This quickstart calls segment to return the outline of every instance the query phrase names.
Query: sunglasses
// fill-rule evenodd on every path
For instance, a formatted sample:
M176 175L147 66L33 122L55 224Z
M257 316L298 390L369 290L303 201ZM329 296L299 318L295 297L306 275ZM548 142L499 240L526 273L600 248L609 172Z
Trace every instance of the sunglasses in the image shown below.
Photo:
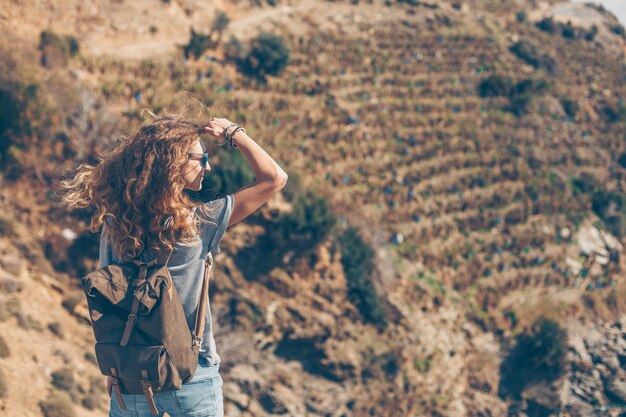
M203 153L188 153L188 156L191 157L201 157L201 166L204 167L208 164L209 157L209 153L207 152Z

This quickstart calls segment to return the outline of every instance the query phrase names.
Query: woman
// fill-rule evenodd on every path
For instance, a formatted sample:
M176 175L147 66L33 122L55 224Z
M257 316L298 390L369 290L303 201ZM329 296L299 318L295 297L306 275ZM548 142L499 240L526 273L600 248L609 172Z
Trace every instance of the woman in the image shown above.
M129 139L123 141L95 167L82 163L73 179L62 183L69 190L64 199L70 207L95 207L89 229L95 233L102 224L99 267L137 258L147 261L174 249L168 263L168 269L180 297L191 331L193 327L205 260L210 249L213 254L221 253L219 243L226 229L246 218L286 185L287 175L274 160L237 125L224 118L213 118L205 124L180 116L160 116L144 125ZM206 326L200 351L198 367L192 380L176 391L154 393L155 401L161 416L165 412L172 416L223 416L222 378L219 373L221 359L217 352L212 329L210 306L207 306ZM231 148L241 151L254 171L256 181L223 198L204 202L190 198L190 191L201 191L203 176L211 170L201 137L204 133L216 138L225 137ZM128 416L147 417L153 415L144 395L123 395L127 410L121 410L115 395L111 395L111 382L108 378L107 383L110 400L110 416Z

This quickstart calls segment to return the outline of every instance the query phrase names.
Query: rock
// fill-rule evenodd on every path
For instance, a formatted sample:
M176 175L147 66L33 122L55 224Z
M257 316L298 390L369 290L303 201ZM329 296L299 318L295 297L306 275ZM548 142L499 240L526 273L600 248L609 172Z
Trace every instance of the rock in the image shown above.
M568 257L566 257L565 262L566 265L569 269L574 275L578 275L579 274L581 270L583 265L578 261L572 258Z
M0 266L4 269L10 274L14 276L18 276L21 271L22 262L20 258L16 254L12 253L8 253L0 255Z
M61 233L63 237L70 241L72 241L76 239L78 235L73 230L68 228L64 228Z
M396 244L402 244L404 239L403 235L400 233L396 233L392 236L391 243Z
M299 414L294 412L297 404L299 403L298 399L290 389L280 384L275 384L261 394L259 401L265 410L272 414L284 414L289 413L293 415Z
M606 384L605 391L606 394L611 400L619 402L626 405L626 381L617 378L613 378Z
M288 273L283 270L279 268L274 268L262 281L265 286L269 289L276 292L282 296L290 298L296 296L296 291L293 280Z
M12 293L19 292L23 290L24 286L23 282L17 280L13 278L8 277L0 278L0 292L7 293Z
M581 227L577 235L577 243L580 250L589 256L594 255L594 254L600 257L609 257L609 250L616 251L621 251L622 247L621 243L611 235L603 231L598 230L595 226L590 225Z
M618 372L620 368L620 362L616 354L612 352L605 352L605 353L602 357L602 361L606 366L608 368L614 373Z
M569 340L569 344L572 349L581 361L590 369L592 366L592 360L585 346L584 342L582 338L576 335L570 335Z
M241 410L246 410L249 406L251 397L242 392L241 388L236 384L232 382L225 382L223 386L224 398L236 404Z

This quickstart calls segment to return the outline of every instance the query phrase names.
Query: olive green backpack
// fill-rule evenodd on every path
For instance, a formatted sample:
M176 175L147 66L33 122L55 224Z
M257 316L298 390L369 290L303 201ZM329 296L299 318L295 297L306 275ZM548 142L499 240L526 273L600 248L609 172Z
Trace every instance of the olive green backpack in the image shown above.
M205 324L206 303L208 298L209 277L213 264L213 257L209 249L205 264L204 280L201 288L193 333L189 329L181 302L167 267L172 251L163 264L157 258L147 263L136 259L118 264L112 264L93 271L82 278L82 285L85 292L96 342L95 348L97 361L102 374L112 378L112 387L122 409L127 409L121 394L144 394L154 415L158 415L153 396L154 392L178 390L193 377L197 367L199 351Z

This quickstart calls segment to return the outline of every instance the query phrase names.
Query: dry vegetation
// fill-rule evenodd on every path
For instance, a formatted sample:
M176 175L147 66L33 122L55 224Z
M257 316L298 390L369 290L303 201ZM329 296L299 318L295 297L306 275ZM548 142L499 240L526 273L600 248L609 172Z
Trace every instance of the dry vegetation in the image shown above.
M284 72L264 81L243 76L229 60L226 43L196 59L182 59L126 61L80 53L72 57L64 45L43 67L14 54L3 55L5 67L25 69L4 74L3 89L13 93L19 103L12 147L0 146L5 165L0 236L18 235L24 257L50 275L64 294L55 298L65 317L39 322L18 297L25 284L0 280L0 323L32 334L46 331L60 344L73 337L65 322L70 314L86 327L74 277L96 265L97 237L85 232L86 213L66 213L54 192L54 183L80 162L90 161L109 148L118 136L139 123L143 107L157 112L175 107L182 91L207 106L211 115L238 121L280 163L301 188L324 198L299 199L286 193L286 203L305 211L317 201L309 224L301 224L295 216L275 218L282 210L264 208L263 218L234 228L224 244L229 257L221 261L212 307L219 322L218 349L224 358L226 402L233 415L265 415L288 412L292 415L470 415L498 415L511 405L498 395L500 355L520 335L541 317L587 324L619 322L626 312L623 255L609 251L607 263L598 259L602 254L579 251L576 232L596 226L621 238L626 231L625 162L626 93L623 58L584 37L570 38L542 30L519 14L521 9L498 2L454 2L450 5L406 2L367 5L389 11L394 21L354 20L348 33L316 30L305 34L282 33L291 57ZM41 398L40 409L46 416L71 415L74 406L102 413L105 395L96 381L76 383L68 367L51 369L49 398ZM268 254L250 249L273 224L288 248L290 228L307 228L311 223L325 229L288 260L272 258L265 273L246 271L245 262ZM346 270L353 248L338 236L347 226L355 226L372 250L358 249L376 260L377 269L357 288ZM0 338L0 370L14 351L7 339ZM60 235L65 227L80 233L74 244ZM361 292L374 313L368 316L354 294ZM6 396L5 376L0 371L0 401ZM96 370L90 352L84 364ZM624 39L615 31L615 43Z

